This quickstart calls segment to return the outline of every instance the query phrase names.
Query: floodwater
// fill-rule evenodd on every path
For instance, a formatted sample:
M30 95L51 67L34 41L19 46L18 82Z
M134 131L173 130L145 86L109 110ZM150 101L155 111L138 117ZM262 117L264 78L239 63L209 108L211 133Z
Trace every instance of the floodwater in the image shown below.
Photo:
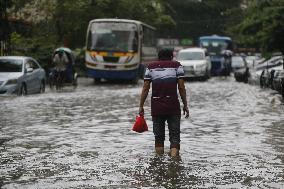
M259 87L235 82L233 78L213 78L206 82L186 82L190 107L190 119L182 118L181 127L181 145L180 158L172 159L168 154L169 148L168 135L166 139L166 153L160 157L154 154L152 127L149 96L145 105L146 118L150 131L141 134L130 131L138 111L139 97L143 81L137 85L125 84L106 84L94 85L91 80L81 79L76 90L66 88L59 92L49 90L44 94L21 97L10 97L0 98L0 189L24 188L103 188L107 189L128 188L236 188L284 188L284 107L281 97L272 91L260 89Z

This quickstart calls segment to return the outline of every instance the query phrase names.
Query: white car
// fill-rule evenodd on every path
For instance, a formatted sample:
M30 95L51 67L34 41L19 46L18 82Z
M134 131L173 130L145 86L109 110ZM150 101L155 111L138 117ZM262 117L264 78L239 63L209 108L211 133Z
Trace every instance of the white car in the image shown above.
M0 95L10 94L14 94L23 95L34 93L41 93L45 91L45 83L46 79L44 70L39 64L36 60L30 57L18 56L2 56L0 59Z
M179 51L177 55L176 60L180 62L184 69L186 79L187 78L192 78L196 77L204 79L206 79L210 78L211 64L211 62L209 56L207 56L206 49L200 48L187 48Z

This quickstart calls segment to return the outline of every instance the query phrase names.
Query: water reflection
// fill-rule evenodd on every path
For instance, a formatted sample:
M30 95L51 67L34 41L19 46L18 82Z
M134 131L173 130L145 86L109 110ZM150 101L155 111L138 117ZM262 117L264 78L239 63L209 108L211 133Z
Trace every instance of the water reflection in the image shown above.
M186 177L185 170L181 157L177 158L169 158L162 156L156 156L152 158L151 158L149 162L149 167L147 168L147 172L149 175L150 179L154 185L155 187L174 188L181 188L188 187L191 185L188 185L187 181L193 179L191 178ZM191 170L186 170L189 171Z
M111 83L96 85L88 81L80 83L76 90L56 92L52 91L39 95L30 95L26 97L8 97L0 99L0 188L8 189L13 188L284 188L284 145L283 141L284 133L284 113L283 102L270 99L277 99L270 90L262 90L258 87L234 82L233 78L222 79L214 78L206 82L186 82L189 92L190 114L191 120L182 119L181 126L181 159L172 159L166 154L157 157L153 151L153 138L150 111L150 102L148 97L145 106L146 117L150 132L139 134L130 131L138 109L138 105L142 82L137 85ZM168 138L165 146L169 147Z

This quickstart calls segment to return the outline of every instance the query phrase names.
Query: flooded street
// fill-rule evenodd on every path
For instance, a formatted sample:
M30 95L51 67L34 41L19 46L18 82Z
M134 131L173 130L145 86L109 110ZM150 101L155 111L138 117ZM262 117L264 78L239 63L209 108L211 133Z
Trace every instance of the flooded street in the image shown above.
M141 134L131 131L138 109L140 94L143 82L139 81L139 85L123 84L106 84L94 85L92 80L80 79L78 88L74 91L67 88L60 92L47 90L45 94L22 97L0 97L0 189L25 188L160 188L284 188L284 106L281 98L270 90L263 90L259 87L235 82L233 78L213 78L206 82L186 82L190 108L190 119L182 118L181 127L181 159L173 159L168 156L169 146L168 135L166 135L165 152L164 156L156 156L154 150L154 141L150 111L150 98L148 97L145 106L145 110L149 131Z

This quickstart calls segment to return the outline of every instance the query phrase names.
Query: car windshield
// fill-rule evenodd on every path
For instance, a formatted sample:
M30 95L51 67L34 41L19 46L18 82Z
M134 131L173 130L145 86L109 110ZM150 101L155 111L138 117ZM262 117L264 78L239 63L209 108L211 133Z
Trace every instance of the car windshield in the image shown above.
M245 63L242 57L232 57L232 67L244 67L245 65Z
M177 60L203 60L204 58L204 53L200 52L191 52L181 51L178 53Z
M131 23L120 23L110 22L108 23L93 23L90 29L90 31L88 37L88 41L87 48L92 50L103 51L108 51L129 52L136 52L138 48L138 33L137 31L138 29L136 25Z
M22 72L22 68L23 62L22 60L14 59L0 59L0 72Z

